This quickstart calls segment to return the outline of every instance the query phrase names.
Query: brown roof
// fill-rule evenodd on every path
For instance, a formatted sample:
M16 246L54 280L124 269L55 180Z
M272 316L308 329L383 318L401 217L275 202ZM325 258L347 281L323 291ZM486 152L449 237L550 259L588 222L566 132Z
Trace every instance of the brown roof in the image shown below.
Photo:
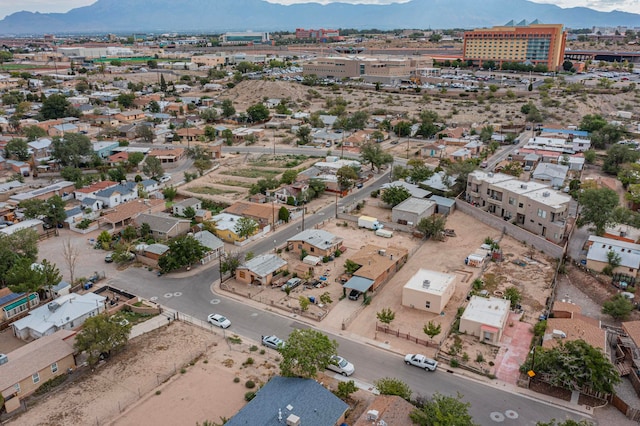
M556 312L560 311L580 314L581 312L581 307L576 304L567 302L557 301L553 303L552 311Z
M192 137L203 135L205 133L204 129L196 128L178 128L176 132L179 136Z
M573 318L548 318L546 332L550 334L555 330L560 330L566 334L566 339L551 338L543 341L543 348L553 348L559 341L578 340L583 340L592 346L606 351L606 331L600 327L599 321L574 312Z
M240 216L246 216L268 222L272 222L275 214L276 218L281 205L274 205L266 203L254 203L243 201L238 201L223 210L223 212Z
M114 211L101 217L100 220L111 224L116 224L128 219L131 219L136 217L143 212L156 212L164 210L164 200L154 199L140 200L142 199L136 199L119 205L113 209Z
M70 338L77 332L68 330L61 330L53 334L38 339L7 354L8 362L4 364L0 365L0 391L6 390L22 380L60 360L74 353L73 343L75 339Z
M184 149L182 148L173 148L171 149L154 149L149 151L148 154L149 156L158 157L165 157L172 156L179 157L183 155L184 153Z
M399 396L379 395L373 401L356 421L353 426L370 426L377 423L372 422L368 417L368 411L373 410L378 411L378 419L383 420L387 425L400 426L414 426L408 415L416 408L414 406Z
M116 182L107 180L105 181L96 182L87 187L76 189L77 192L84 193L91 193L97 191L98 191L118 185L118 182Z
M404 256L408 256L408 250L403 248L391 247L381 247L370 244L365 246L348 258L362 267L354 274L358 276L375 280L385 271L395 264ZM381 249L385 251L384 255L379 254Z
M627 322L622 322L622 327L625 331L638 347L640 347L640 321L629 321Z
M128 152L124 151L122 151L114 154L108 157L108 161L111 162L116 162L127 161L128 159Z

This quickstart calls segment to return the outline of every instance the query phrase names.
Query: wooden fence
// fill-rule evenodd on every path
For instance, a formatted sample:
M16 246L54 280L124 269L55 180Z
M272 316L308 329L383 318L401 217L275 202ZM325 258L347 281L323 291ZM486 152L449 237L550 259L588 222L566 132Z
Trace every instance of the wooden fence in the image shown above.
M388 327L380 325L376 323L376 331L378 331L411 341L417 344L423 345L423 346L427 347L431 346L437 348L438 344L434 342L430 342L430 341L413 336L410 335L410 333L403 333L399 330L393 330Z
M634 408L629 406L626 402L616 395L614 393L609 399L611 404L621 412L628 418L633 421L640 422L640 410Z

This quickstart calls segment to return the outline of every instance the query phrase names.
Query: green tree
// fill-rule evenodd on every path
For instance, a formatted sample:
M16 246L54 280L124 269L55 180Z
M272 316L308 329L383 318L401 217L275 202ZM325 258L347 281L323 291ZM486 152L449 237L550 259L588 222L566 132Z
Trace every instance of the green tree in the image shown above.
M149 143L153 143L155 136L153 129L149 126L143 124L139 124L141 125L136 126L135 131L136 138L140 139L144 142Z
M27 258L31 264L36 261L38 253L38 235L33 229L23 229L11 235L0 234L0 284L5 285L8 272L19 259Z
M60 94L52 94L47 97L43 102L40 110L40 114L44 120L63 118L68 116L71 109L71 105L65 96Z
M622 294L617 294L610 299L604 302L602 308L602 313L609 315L616 320L623 320L629 317L630 314L635 308L632 302Z
M135 240L137 237L137 231L135 227L130 225L127 225L122 231L122 237L125 241L129 242Z
M386 377L387 378L382 378L375 381L374 382L375 387L377 388L381 395L392 395L399 396L409 402L412 392L409 386L405 383L398 379Z
M236 111L231 100L229 99L224 99L221 104L222 110L222 116L226 118L233 116L236 112Z
M147 223L145 222L141 224L140 229L140 235L142 238L146 238L150 235L152 231L150 225Z
M582 227L589 224L593 226L596 234L600 236L604 234L606 228L616 224L613 213L619 202L618 194L613 190L606 188L597 188L595 189L585 189L579 194L578 201L582 207L580 215L577 222L578 227Z
M299 172L295 169L287 169L283 174L279 182L283 185L289 185L295 182Z
M167 253L160 258L158 264L162 271L168 272L185 267L188 267L197 262L203 257L207 250L201 243L192 236L188 235L183 235L170 240L168 244L169 250Z
M446 227L446 216L439 214L434 214L433 216L427 217L421 219L416 226L417 230L422 233L428 238L432 237L437 240L440 240Z
M194 166L198 172L200 176L203 176L204 172L212 167L212 160L207 157L203 157L205 158L197 158L194 162Z
M164 77L164 74L161 74L160 79L160 89L162 92L166 92L168 87Z
M157 157L151 156L147 156L143 166L143 173L148 176L154 179L158 178L164 175L164 170L161 162Z
M338 383L337 391L336 389L335 394L336 396L344 401L348 401L350 399L350 395L356 392L358 389L353 380L350 380L345 382L342 381Z
M546 374L551 385L579 391L586 386L597 392L610 393L614 392L614 385L620 382L620 376L603 351L590 345L582 340L571 340L567 341L561 341L555 347L547 349L537 346L535 353L535 372ZM521 367L521 371L525 372L532 369L531 357Z
M597 114L588 114L582 117L579 127L579 129L585 131L590 132L594 132L602 128L607 125L607 121L601 115Z
M625 145L619 145L617 144L610 147L607 152L602 168L605 173L616 175L621 171L623 164L636 162L640 157L640 152L636 151Z
M237 236L242 239L247 238L253 235L257 232L258 228L258 223L254 220L250 218L246 217L242 217L238 219L234 227L234 231Z
M354 184L354 182L358 179L358 175L354 168L345 165L338 169L336 173L337 181L339 186L341 190L348 190L352 188Z
M45 204L46 208L45 213L45 220L47 221L55 227L56 227L66 219L65 207L66 203L59 195L54 195L47 200Z
M63 167L72 166L77 168L80 164L88 161L93 154L93 146L89 138L85 135L77 133L67 133L61 138L56 136L52 140L52 157L58 160Z
M524 171L520 162L514 161L509 163L502 169L502 173L510 175L517 177L519 177Z
M423 331L432 341L435 336L436 336L441 333L441 324L436 323L432 321L429 321L428 323L423 326Z
M347 259L344 265L345 270L345 274L346 273L350 275L356 271L362 266L349 259Z
M411 132L411 128L412 126L411 122L402 120L404 121L402 121L398 122L393 129L397 136L400 137L406 137L410 136Z
M313 378L329 364L332 356L337 355L337 341L329 339L326 335L318 331L311 329L295 329L289 336L287 343L280 351L282 358L280 365L281 374L286 377L294 377Z
M94 365L99 361L101 353L109 355L114 351L119 351L127 344L132 325L119 322L104 314L87 318L83 325L82 329L76 336L74 347L78 352L86 352L88 356L87 360L90 365Z
M22 130L23 135L27 138L28 141L33 141L40 138L45 137L47 136L47 132L43 129L40 127L33 125L29 126L25 126Z
M151 100L148 105L148 109L150 113L156 114L161 112L161 108L159 103L157 101L153 100Z
M121 166L117 166L116 168L110 169L107 173L109 177L109 180L116 182L121 182L126 180L126 173L125 169Z
M307 311L311 302L307 296L302 295L300 296L299 297L299 303L301 311Z
M267 107L262 103L258 103L248 107L246 111L248 118L250 122L256 122L263 121L269 118L269 111Z
M489 125L487 125L482 128L480 132L480 139L485 143L491 140L494 130L493 126Z
M536 423L536 426L596 426L591 422L584 419L577 421L572 419L568 419L560 422L553 419L549 422L542 422L540 421Z
M32 157L29 153L29 147L27 143L24 139L18 138L13 138L5 145L5 154L7 158L22 161L26 161Z
M515 309L517 305L521 302L522 298L522 296L520 292L517 287L511 286L506 289L504 295L505 299L509 300L510 301L511 309Z
M278 212L278 219L283 222L288 223L290 218L290 213L288 209L284 206L281 206Z
M184 217L189 218L187 219L192 219L194 218L196 214L196 210L191 206L189 206L185 208L183 212Z
M214 108L208 108L200 112L200 117L207 123L212 123L216 121L218 117L218 113L216 109Z
M472 426L476 425L468 411L471 405L470 403L461 401L463 396L459 393L457 397L447 396L436 392L421 408L417 408L408 415L414 423L420 426L455 426L459 425Z
M240 266L242 262L242 258L241 254L236 252L237 253L232 253L224 257L224 258L221 262L221 267L220 265L221 273L224 274L229 273L233 276L235 273L236 269Z
M122 107L126 109L127 109L131 108L134 104L135 98L135 94L131 93L123 93L118 96L117 101L120 105Z
M388 326L395 318L395 312L393 311L389 308L383 308L382 310L376 313L376 316L379 321L384 324Z
M15 293L32 292L37 292L41 290L45 284L44 280L44 276L38 268L32 266L33 264L32 260L28 258L19 258L8 271L5 278L6 285Z
M374 142L367 142L361 146L360 155L360 159L363 164L371 164L372 170L377 167L378 171L383 164L389 164L393 162L393 156L390 154L384 151L380 145Z
M165 188L162 190L163 197L169 201L173 201L175 198L177 194L177 189L172 186Z
M381 200L392 207L394 207L409 198L411 198L411 193L403 186L398 185L394 185L384 189L381 196Z
M144 158L144 154L141 152L129 152L128 154L127 163L130 168L136 168L139 164Z
M298 138L298 144L301 145L305 145L311 142L311 131L310 127L305 125L306 126L300 126L297 131L296 135Z

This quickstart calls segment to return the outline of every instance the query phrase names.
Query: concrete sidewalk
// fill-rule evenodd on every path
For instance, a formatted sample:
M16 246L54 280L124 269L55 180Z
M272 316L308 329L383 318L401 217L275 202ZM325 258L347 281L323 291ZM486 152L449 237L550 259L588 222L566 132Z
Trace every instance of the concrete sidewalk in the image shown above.
M161 313L146 321L137 324L132 327L129 339L132 339L139 336L147 333L156 329L167 325L174 321L176 317L176 312L167 308L162 307L162 313Z

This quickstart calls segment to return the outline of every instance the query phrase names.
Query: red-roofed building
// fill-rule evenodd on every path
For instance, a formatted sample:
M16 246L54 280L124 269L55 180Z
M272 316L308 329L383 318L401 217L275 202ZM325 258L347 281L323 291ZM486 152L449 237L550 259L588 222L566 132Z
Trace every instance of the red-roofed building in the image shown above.
M118 152L108 157L107 158L107 163L111 166L116 166L127 162L129 157L128 152L124 151L122 152Z
M80 201L88 197L94 198L97 192L118 185L118 182L108 181L102 181L94 183L87 187L82 188L74 190L74 197Z

